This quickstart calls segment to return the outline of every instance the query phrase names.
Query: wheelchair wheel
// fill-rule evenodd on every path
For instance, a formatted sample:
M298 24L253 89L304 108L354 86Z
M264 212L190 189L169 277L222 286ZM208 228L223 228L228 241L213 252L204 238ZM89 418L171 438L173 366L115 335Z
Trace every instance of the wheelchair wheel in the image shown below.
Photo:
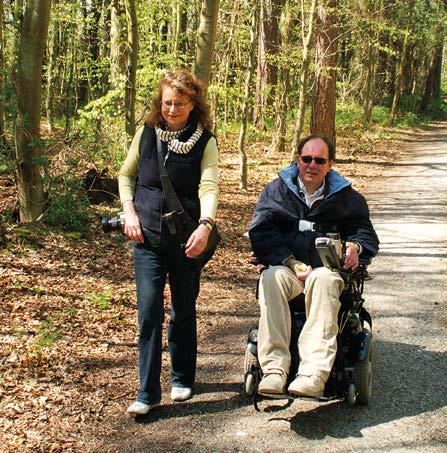
M356 363L354 372L355 376L355 387L357 395L356 399L356 403L362 405L367 405L371 397L372 379L372 344L370 344L368 354L365 360Z
M244 368L244 385L245 393L251 397L254 393L256 388L259 383L261 370L257 357L250 351L248 347L247 347L245 355Z
M252 396L254 394L255 390L255 385L254 381L255 381L253 373L247 373L245 377L245 392L248 396Z

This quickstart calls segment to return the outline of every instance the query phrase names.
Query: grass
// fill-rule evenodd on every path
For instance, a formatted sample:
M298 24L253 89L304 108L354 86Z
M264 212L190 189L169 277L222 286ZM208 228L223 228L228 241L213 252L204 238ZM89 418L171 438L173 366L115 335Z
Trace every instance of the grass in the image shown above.
M34 348L34 353L40 353L43 348L47 348L51 347L54 343L62 337L62 335L57 329L52 318L50 317L43 321L38 331L37 336L37 341Z
M97 309L102 310L107 310L111 308L112 304L112 298L113 294L111 289L106 289L108 290L105 290L94 293L89 294L88 299L88 301L94 305Z

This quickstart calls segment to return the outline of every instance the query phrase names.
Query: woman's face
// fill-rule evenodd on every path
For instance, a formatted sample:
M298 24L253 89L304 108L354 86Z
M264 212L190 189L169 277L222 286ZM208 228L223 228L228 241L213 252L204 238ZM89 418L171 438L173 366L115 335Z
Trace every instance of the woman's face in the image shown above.
M188 120L189 115L194 107L193 101L188 97L180 94L170 87L167 86L162 89L161 108L161 114L170 131L178 131L184 128Z

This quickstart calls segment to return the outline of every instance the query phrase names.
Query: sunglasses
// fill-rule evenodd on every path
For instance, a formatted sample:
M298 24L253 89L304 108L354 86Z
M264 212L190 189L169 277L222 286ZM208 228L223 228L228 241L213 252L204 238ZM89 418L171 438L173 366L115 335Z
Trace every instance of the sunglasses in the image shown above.
M305 163L306 164L311 164L312 161L316 161L314 162L318 165L323 165L327 163L328 161L328 159L320 157L306 156L300 156L301 161Z

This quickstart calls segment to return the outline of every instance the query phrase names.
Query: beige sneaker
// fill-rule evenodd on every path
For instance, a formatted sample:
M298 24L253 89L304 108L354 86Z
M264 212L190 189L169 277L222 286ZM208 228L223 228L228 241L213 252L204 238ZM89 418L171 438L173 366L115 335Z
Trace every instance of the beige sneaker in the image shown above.
M174 401L184 401L190 398L192 394L192 389L188 387L183 388L181 387L172 387L171 392L171 399Z
M159 405L159 403L147 404L137 401L136 401L130 405L127 410L127 414L128 413L132 415L144 415L148 413L150 409L151 409Z
M264 394L283 394L285 391L286 382L286 378L285 374L278 372L280 373L271 373L264 375L264 376L259 384L258 388L258 392Z
M288 388L289 393L298 395L314 397L319 397L323 396L325 384L323 380L317 376L309 376L299 375L296 379L292 381Z

